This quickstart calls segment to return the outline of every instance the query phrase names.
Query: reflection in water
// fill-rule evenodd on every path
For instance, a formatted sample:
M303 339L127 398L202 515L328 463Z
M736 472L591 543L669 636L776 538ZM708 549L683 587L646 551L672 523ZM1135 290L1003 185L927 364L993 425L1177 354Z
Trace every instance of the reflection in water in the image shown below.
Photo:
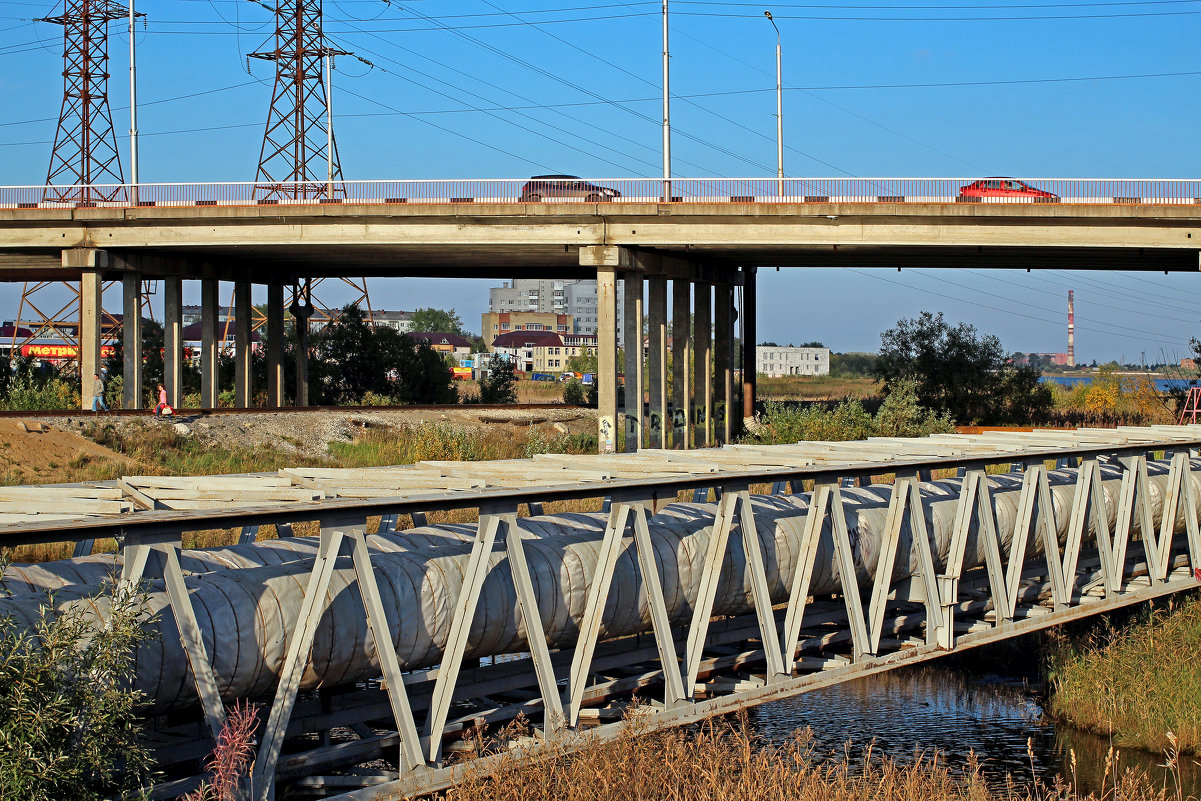
M1099 791L1109 749L1108 738L1094 736L1044 719L1039 695L1023 682L990 677L976 677L952 670L927 667L896 670L756 707L749 713L752 726L770 740L779 740L799 728L812 727L816 753L843 759L847 742L852 744L852 758L858 758L866 745L875 742L874 752L909 761L918 752L940 751L952 768L966 766L969 754L973 752L985 776L1000 783L1010 774L1017 784L1029 786L1035 778L1050 786L1058 775L1067 783L1072 783L1071 752L1076 754L1076 786L1081 793ZM1146 772L1175 792L1174 781L1162 767L1164 756L1130 749L1116 751L1120 769L1136 768ZM1201 771L1195 758L1186 756L1180 760L1184 796L1201 796ZM1027 754L1030 741L1034 760Z

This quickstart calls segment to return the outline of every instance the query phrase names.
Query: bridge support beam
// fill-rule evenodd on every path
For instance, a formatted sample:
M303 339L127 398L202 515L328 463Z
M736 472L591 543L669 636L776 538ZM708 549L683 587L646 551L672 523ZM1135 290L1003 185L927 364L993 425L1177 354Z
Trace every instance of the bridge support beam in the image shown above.
M597 278L598 332L598 369L597 373L598 391L598 450L602 453L613 453L617 447L617 297L617 273L631 267L631 254L626 248L614 246L587 246L580 249L580 266L596 268Z
M742 344L742 412L744 426L753 421L756 391L756 343L757 339L756 322L757 311L756 292L756 267L745 267L744 272L743 307L741 313L743 337Z
M176 409L181 405L183 398L182 306L182 279L177 276L168 276L163 280L164 296L164 387L167 392L168 403Z
M234 290L235 322L235 405L240 408L248 408L251 404L252 395L251 348L251 285L249 281L236 281Z
M624 368L625 376L624 405L626 425L625 451L635 452L641 449L644 435L643 404L644 389L642 340L643 318L643 275L636 272L625 272L624 277L624 341L625 351Z
M731 415L733 407L733 373L732 369L734 348L733 323L733 297L732 288L729 283L719 282L714 285L715 314L714 319L714 337L715 341L714 368L716 387L716 400L714 406L714 438L719 445L729 443L731 436Z
M203 278L201 282L201 313L200 317L201 333L201 408L216 408L219 403L219 376L218 323L220 310L219 297L220 281L215 278Z
M695 430L695 446L700 447L707 447L712 444L713 376L711 359L712 353L712 296L711 285L706 282L698 282L694 289L694 302L695 310L693 335L695 358L693 366L694 374L693 426Z
M673 436L671 445L672 449L689 449L691 445L689 434L691 427L691 371L690 358L691 320L691 294L692 282L685 278L674 278L672 289L672 300L673 306L672 321L673 403L672 426Z
M667 408L667 278L662 275L651 275L648 279L648 382L650 399L648 424L649 434L649 448L666 448Z
M137 272L128 272L123 275L123 311L122 334L123 366L123 391L122 408L127 409L142 409L144 392L143 380L142 315L142 275Z
M281 408L284 404L284 384L285 378L283 358L284 350L284 322L283 285L277 282L273 282L268 285L267 334L267 357L268 405Z

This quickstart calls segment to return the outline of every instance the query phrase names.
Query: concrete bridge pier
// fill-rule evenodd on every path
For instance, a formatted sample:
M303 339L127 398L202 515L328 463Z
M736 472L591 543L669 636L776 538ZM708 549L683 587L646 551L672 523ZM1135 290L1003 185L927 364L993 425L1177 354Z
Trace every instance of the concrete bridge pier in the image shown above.
M757 267L743 267L743 301L741 315L743 337L742 342L742 414L744 426L753 422L756 391L756 355L755 344L757 340L756 321L756 279Z
M122 404L124 409L141 409L144 402L142 332L142 276L140 272L126 272L122 277L123 295L122 347L123 359L123 395Z
M91 409L93 376L101 371L101 322L103 314L102 297L103 273L109 262L108 254L104 251L87 248L72 248L61 251L61 263L64 268L80 271L80 322L77 334L80 377L81 408L87 410Z
M219 297L220 283L217 278L206 277L201 280L201 406L205 408L217 408L219 401L219 382L218 323L220 308Z
M167 401L174 408L179 408L183 400L183 381L182 306L182 278L177 275L168 275L163 280L164 304L164 369L164 387L167 393Z
M731 284L727 281L720 281L714 284L714 357L715 399L713 411L713 428L716 444L730 443L732 433L731 418L734 406L733 391L733 360L735 342L733 325L734 315L733 303L734 297Z
M266 329L267 339L267 361L268 405L281 407L285 404L284 389L285 378L284 369L284 289L282 283L273 280L268 286L267 319Z
M251 405L253 394L252 380L251 335L252 323L251 282L242 280L235 282L234 297L235 332L235 405L239 408L247 408Z
M643 401L644 391L642 333L644 321L644 281L641 272L627 271L624 275L624 364L625 384L624 388L625 436L625 452L635 452L643 448L644 430L644 420Z
M653 449L666 448L666 431L669 424L667 416L667 278L663 275L650 275L647 280L648 286L648 370L647 381L649 389L648 446Z
M672 360L673 400L671 449L690 449L691 445L689 434L691 429L691 365L690 361L691 337L691 295L692 283L688 278L676 277L672 283Z
M713 380L712 351L712 285L705 280L694 284L694 320L693 324L694 354L693 368L694 374L693 411L692 419L694 432L693 436L696 447L708 447L712 445Z

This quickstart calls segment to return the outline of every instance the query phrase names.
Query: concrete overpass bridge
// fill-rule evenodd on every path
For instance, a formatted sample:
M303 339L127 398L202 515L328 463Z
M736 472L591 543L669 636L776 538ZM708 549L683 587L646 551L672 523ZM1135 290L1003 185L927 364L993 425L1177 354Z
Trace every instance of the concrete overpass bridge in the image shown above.
M117 537L118 552L7 568L0 612L17 626L36 626L48 588L59 606L77 604L103 621L108 606L91 598L118 571L123 582L145 581L154 622L138 651L133 684L147 695L147 740L163 774L150 796L168 800L194 788L229 703L245 699L261 705L251 798L335 796L346 801L393 799L445 789L464 774L494 771L507 759L475 750L476 737L516 756L565 753L590 736L616 738L633 695L644 701L638 718L645 732L683 724L998 641L1197 587L1201 581L1201 425L954 435L588 456L550 454L504 462L433 462L369 469L287 468L274 475L179 477L131 476L103 484L0 488L0 543L86 543ZM184 533L241 527L241 544L200 550L181 547ZM503 726L521 716L532 726L527 735L507 735ZM475 522L432 525L433 516L453 511ZM293 524L315 521L316 536L291 536ZM280 539L254 540L263 525L276 526Z
M217 281L242 285L248 321L250 284L268 286L268 343L281 340L285 288L324 276L585 277L599 280L601 442L605 450L617 446L616 303L623 303L629 341L649 322L651 369L646 377L632 351L624 371L633 398L650 389L649 419L633 406L625 411L628 446L728 442L730 425L753 401L753 374L734 388L733 321L740 318L745 342L755 343L755 271L761 267L924 267L1197 271L1201 265L1201 180L1028 180L1020 190L982 188L976 179L795 179L582 180L558 197L536 195L521 181L374 181L295 185L179 184L100 187L0 187L0 279L81 281L81 368L89 376L99 360L100 289L104 280L125 281L126 336L135 338L142 278L164 280L168 397L179 400L181 281L200 280L206 319L201 364L215 364ZM688 360L675 360L673 416L669 421L665 374L668 325L676 344L716 358L715 376L688 376ZM242 405L250 402L249 328L238 330L237 398ZM268 394L272 404L283 405L282 351L271 347ZM140 401L140 363L126 363L127 405ZM216 378L206 369L201 402L216 406ZM297 398L307 401L307 370L299 369ZM688 314L696 316L698 331L716 330L690 341Z

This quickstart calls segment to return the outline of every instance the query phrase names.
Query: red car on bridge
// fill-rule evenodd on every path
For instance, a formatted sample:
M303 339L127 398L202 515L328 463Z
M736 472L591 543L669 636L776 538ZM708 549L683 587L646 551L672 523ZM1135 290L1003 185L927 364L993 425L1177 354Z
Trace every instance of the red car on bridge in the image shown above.
M988 177L960 187L958 198L959 202L1005 202L1058 203L1061 199L1059 195L1033 187L1022 181L1007 177Z

